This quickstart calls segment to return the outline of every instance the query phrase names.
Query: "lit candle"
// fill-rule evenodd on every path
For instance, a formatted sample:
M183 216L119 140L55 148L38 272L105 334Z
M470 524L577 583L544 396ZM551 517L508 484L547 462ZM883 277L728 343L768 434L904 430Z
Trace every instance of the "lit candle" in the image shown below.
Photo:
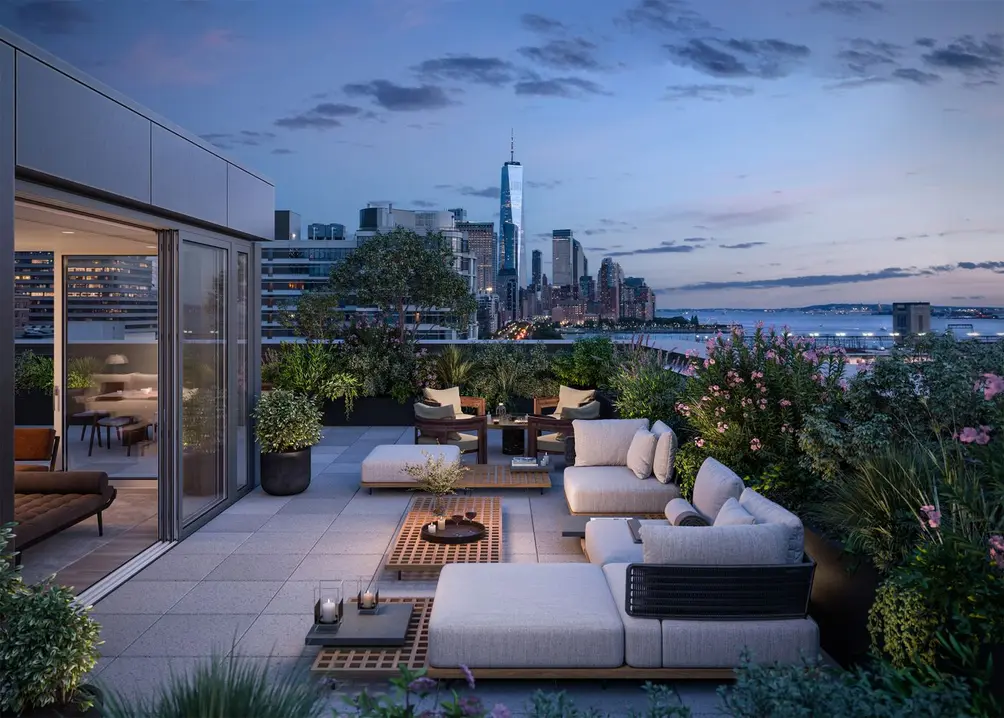
M434 522L427 527L429 534L435 535L437 528L437 526Z
M437 528L442 531L446 529L447 525L446 520L446 518L441 518L437 520Z
M321 617L321 622L326 623L334 623L337 619L337 605L330 597L323 602L320 609Z
M370 591L366 591L363 596L363 607L368 609L374 607L376 602L375 595Z

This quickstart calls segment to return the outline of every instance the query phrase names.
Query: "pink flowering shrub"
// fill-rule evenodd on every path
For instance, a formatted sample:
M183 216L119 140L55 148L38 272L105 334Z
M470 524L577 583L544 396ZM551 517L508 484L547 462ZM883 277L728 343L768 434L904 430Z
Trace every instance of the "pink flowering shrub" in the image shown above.
M706 359L693 359L694 375L676 410L688 419L693 435L682 450L692 455L681 463L688 468L708 456L714 457L734 470L752 486L793 507L803 500L808 489L807 476L799 467L800 452L797 439L806 413L843 392L839 385L845 365L844 351L814 345L813 341L758 327L750 337L739 328L708 341ZM681 476L685 483L694 477Z

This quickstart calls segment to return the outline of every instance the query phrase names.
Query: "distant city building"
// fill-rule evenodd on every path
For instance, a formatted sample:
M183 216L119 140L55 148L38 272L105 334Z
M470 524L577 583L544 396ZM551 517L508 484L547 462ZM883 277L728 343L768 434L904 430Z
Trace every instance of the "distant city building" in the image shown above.
M574 288L574 294L578 295L580 288L580 282L581 278L588 275L588 262L585 256L581 243L573 237L572 242L572 279L571 283Z
M892 308L893 326L893 332L903 335L927 333L931 331L931 306L929 302L906 302L902 303L894 303Z
M523 201L523 168L519 162L514 160L514 143L511 137L510 160L503 164L501 174L499 231L495 265L499 275L505 274L515 278L518 287L525 285L525 270L523 257L524 247Z
M554 229L552 233L552 287L569 287L573 284L574 270L574 260L572 231L567 229Z
M499 296L494 293L484 292L477 295L477 302L478 308L477 312L478 338L490 339L499 328L498 322L500 310Z
M580 277L579 282L579 298L584 301L588 302L592 302L596 301L596 279L587 274Z
M340 241L346 239L346 229L344 225L336 223L324 224L314 223L307 226L307 240L326 241Z
M652 321L655 316L655 293L645 282L644 278L628 277L623 280L621 290L621 318L643 321Z
M462 208L447 209L453 215L455 223L462 223L467 222L467 213L466 209Z
M598 275L597 288L600 318L618 321L620 317L621 293L621 285L623 281L623 274L620 265L608 257L602 260Z
M296 240L301 238L302 223L301 216L297 213L287 210L277 210L275 213L275 239Z
M541 250L534 249L532 253L531 266L531 285L535 290L539 291L541 283L542 271L542 254Z
M584 322L589 309L587 302L573 299L564 301L557 305L552 307L551 312L552 319L557 322L561 322L569 324L580 324Z
M491 290L495 285L497 273L494 262L494 249L495 235L493 222L474 222L458 221L455 226L462 234L469 251L473 255L475 263L475 291L479 293ZM457 209L450 211L456 213Z

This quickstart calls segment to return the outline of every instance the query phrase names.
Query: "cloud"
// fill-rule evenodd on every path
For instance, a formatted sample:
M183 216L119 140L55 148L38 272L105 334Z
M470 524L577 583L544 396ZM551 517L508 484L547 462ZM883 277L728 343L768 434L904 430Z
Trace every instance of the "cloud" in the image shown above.
M864 283L884 280L936 275L958 271L986 270L1004 274L1004 261L984 261L982 262L959 262L955 264L931 266L923 269L894 267L890 267L870 272L847 274L810 275L794 277L733 281L700 282L667 289L662 291L714 291L747 289L802 288Z
M730 244L722 244L718 245L720 248L734 250L742 250L754 248L760 246L765 246L768 242L757 241L752 242L746 242L729 245Z
M933 38L927 37L918 38L914 43L918 46L932 48L936 46L938 42Z
M152 85L191 86L203 86L216 84L227 73L235 68L233 54L239 47L239 37L229 29L208 30L190 40L182 41L157 35L150 35L139 38L128 51L121 62L126 71L139 77L145 83Z
M422 200L413 200L411 204L416 207L421 208L431 208L439 206L438 203Z
M623 19L629 26L639 27L664 33L679 33L683 34L716 29L699 13L689 8L686 3L681 0L639 0L634 6L625 12Z
M821 12L826 12L851 17L859 16L871 12L882 12L884 9L884 4L875 0L822 0L815 5L815 10Z
M850 40L847 47L837 53L836 57L850 70L858 75L868 75L877 68L890 65L895 65L902 50L900 46L892 43L862 38L855 38Z
M524 184L528 187L534 189L554 189L562 184L562 180L538 181L534 181L525 181Z
M294 154L293 150L286 148L276 148L271 151L271 154L276 155L289 155Z
M425 84L418 86L401 86L386 80L375 80L367 83L356 83L344 85L342 91L351 96L368 96L379 106L390 111L416 111L440 109L456 104L447 95L442 87Z
M920 70L912 68L899 68L893 72L893 77L922 85L929 85L941 81L942 78L936 74L924 72Z
M772 79L787 76L795 65L812 54L807 46L776 39L753 40L743 39L718 40L691 39L682 45L666 45L667 50L676 64L689 67L714 77L754 77L764 79Z
M264 131L241 130L233 133L208 133L200 135L201 138L222 149L227 150L232 149L237 146L259 146L270 142L277 137L275 133Z
M695 251L696 247L692 245L680 245L673 241L664 241L654 247L631 250L627 250L607 253L607 256L611 257L671 253L689 253Z
M594 43L582 38L572 38L570 39L558 39L552 40L542 46L522 47L518 49L519 53L534 63L561 70L598 70L601 66L595 55L597 47Z
M609 94L603 87L596 83L591 81L573 77L564 77L543 79L533 74L526 79L516 83L514 88L517 95L569 98L576 98L591 95L598 95Z
M667 94L662 98L667 101L674 101L692 99L698 99L706 101L721 101L730 97L744 97L754 93L753 87L746 86L723 84L692 84L690 85L671 85L666 88Z
M278 119L273 123L277 126L287 129L329 129L342 126L341 118L364 116L372 113L366 113L357 106L339 103L323 102L302 113Z
M710 238L702 237L689 237L683 239L684 242L693 243L704 243L710 241Z
M17 6L15 13L16 20L24 26L46 35L67 35L72 34L93 22L93 18L82 2L68 2L64 0L31 0Z
M515 69L511 63L494 57L479 57L468 55L452 55L440 58L427 60L412 68L421 78L428 80L448 80L463 81L494 86L500 86L513 81Z
M557 20L534 13L526 13L520 16L521 25L526 29L530 31L545 34L565 31L566 27L563 23Z
M762 225L786 220L795 216L804 209L798 204L776 204L757 207L751 209L719 210L714 211L704 210L692 210L676 211L665 214L662 219L666 221L697 221L701 224L693 224L694 228L707 230L713 227L719 228L723 227L730 228Z
M981 42L969 35L963 36L940 48L935 45L930 46L931 52L924 54L921 59L933 67L954 70L969 74L980 74L996 76L1004 65L1004 34L989 34Z
M449 188L461 195L475 197L498 199L500 198L501 188L497 186L478 188L466 185L457 187L451 186L441 186L437 185L437 189L442 189Z

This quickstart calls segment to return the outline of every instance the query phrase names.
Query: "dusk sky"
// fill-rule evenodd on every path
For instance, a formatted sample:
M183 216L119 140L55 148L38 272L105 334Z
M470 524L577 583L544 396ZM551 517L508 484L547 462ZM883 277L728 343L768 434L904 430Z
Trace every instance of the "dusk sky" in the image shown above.
M449 0L10 0L0 10L1 23L275 180L278 208L296 210L308 222L341 222L354 232L360 208L370 201L391 201L404 208L466 207L471 219L497 221L500 167L508 157L510 128L516 133L516 159L524 164L527 249L542 249L550 275L550 230L571 227L584 246L594 275L603 256L615 256L629 276L642 276L659 291L659 307L780 307L833 302L926 300L947 304L1004 306L1004 0L756 0L715 1Z

